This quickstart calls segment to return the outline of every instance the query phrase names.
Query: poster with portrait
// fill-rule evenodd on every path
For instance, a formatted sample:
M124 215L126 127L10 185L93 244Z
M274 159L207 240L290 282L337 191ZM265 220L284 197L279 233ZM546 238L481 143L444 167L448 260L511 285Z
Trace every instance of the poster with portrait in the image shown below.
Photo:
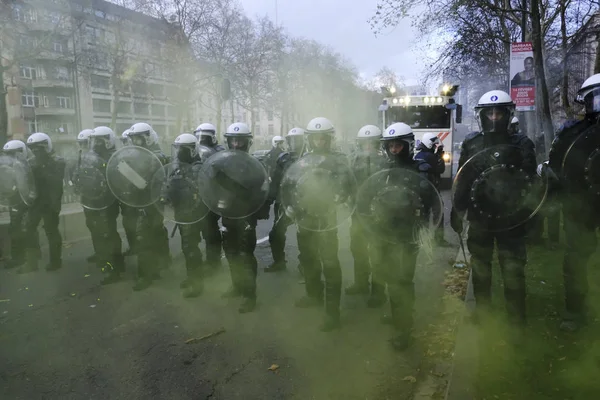
M511 44L510 63L510 91L511 97L515 103L517 111L535 111L535 76L532 42L516 42Z

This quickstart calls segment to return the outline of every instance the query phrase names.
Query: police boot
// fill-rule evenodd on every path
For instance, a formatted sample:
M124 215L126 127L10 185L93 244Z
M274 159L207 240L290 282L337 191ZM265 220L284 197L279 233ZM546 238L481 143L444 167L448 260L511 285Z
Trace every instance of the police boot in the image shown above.
M37 250L33 249L26 251L25 255L26 259L25 265L23 265L17 269L16 274L23 274L38 271L38 257Z
M323 305L323 298L321 297L316 297L305 295L299 299L295 302L295 306L299 308L303 308L322 307Z
M271 272L278 272L283 271L287 269L287 266L285 260L277 260L279 261L274 261L270 266L264 269L264 271L268 273Z
M368 284L361 283L355 282L355 283L345 289L345 294L348 295L364 295L369 294L369 291Z
M242 295L241 291L237 288L233 286L231 286L227 291L223 293L221 297L226 299L233 298L241 297Z
M379 281L372 277L371 288L371 293L367 302L367 306L370 308L378 308L385 304L387 300L386 298L384 285Z
M55 271L61 268L62 268L62 261L60 260L53 260L55 261L51 261L45 268L45 270L51 272L51 271Z
M194 298L200 296L203 292L204 287L203 280L202 271L199 266L195 269L188 269L188 278L182 282L183 293L182 294L184 298Z
M246 297L243 302L238 309L239 313L246 313L254 311L256 307L256 298L254 297Z
M118 282L122 280L120 273L118 270L111 269L107 274L103 280L101 281L101 285L107 285Z
M5 262L5 269L10 269L15 268L21 266L24 262L24 260L22 259L10 259Z
M388 340L395 351L403 351L407 349L411 345L412 341L412 337L410 333L411 332L402 332Z
M86 258L86 261L89 263L96 263L98 260L97 254L92 254Z
M335 313L327 314L323 322L320 327L320 331L325 332L330 332L334 330L340 329L341 327L339 312L337 314Z

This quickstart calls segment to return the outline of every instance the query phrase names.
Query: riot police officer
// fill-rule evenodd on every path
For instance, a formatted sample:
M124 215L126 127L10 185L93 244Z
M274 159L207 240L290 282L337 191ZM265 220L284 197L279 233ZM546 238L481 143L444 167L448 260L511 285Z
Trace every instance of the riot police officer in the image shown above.
M255 213L245 218L233 219L223 216L222 223L224 228L223 239L223 248L229 265L232 281L232 288L224 297L233 297L242 296L244 301L239 308L240 313L252 312L256 306L256 280L258 263L254 253L256 246L256 228L258 219L269 218ZM244 123L233 123L228 127L225 136L229 149L248 153L252 143L253 136L248 126Z
M387 216L388 221L382 221L386 225L394 228L385 228L387 238L380 234L374 240L376 249L373 253L377 258L376 266L373 276L372 292L377 296L384 296L384 285L387 284L391 313L390 321L395 332L390 342L394 349L400 351L405 349L410 345L413 326L414 288L414 276L419 248L419 244L415 239L415 230L426 220L423 211L431 206L434 194L432 185L428 183L428 177L431 167L425 160L414 159L415 138L411 127L400 122L389 126L382 135L381 140L384 152L389 162L389 169L380 173L384 186L410 186L411 192L418 196L418 202L404 202L394 198L386 200L384 193L379 201L388 204L394 212ZM413 177L407 182L404 178ZM407 169L406 173L400 172Z
M467 243L471 256L473 288L477 306L477 317L481 316L483 311L489 311L491 299L492 269L492 259L495 244L497 245L499 262L503 273L505 298L509 318L518 326L522 326L526 319L526 291L524 271L527 260L526 241L526 225L522 224L508 229L489 230L489 220L482 220L475 207L481 206L468 199L465 204L461 204L460 209L454 203L451 215L451 227L461 235L463 228L462 221L465 211L470 224ZM493 146L511 146L520 150L516 153L509 153L512 165L516 166L529 176L536 176L535 148L533 142L523 134L510 134L510 124L516 107L508 93L496 90L486 93L480 98L475 110L481 131L468 134L462 144L459 161L459 170L474 155ZM498 165L507 163L499 160L494 165ZM493 155L502 157L501 151ZM470 188L471 182L466 185Z
M445 170L445 161L443 160L444 150L444 146L436 135L432 133L425 133L417 148L418 152L415 156L415 159L422 160L424 161L432 167L429 172L429 179L437 190L440 190L441 176ZM444 209L437 209L437 203L434 203L436 209L425 211L427 215L433 214L433 218L440 221L435 233L436 242L441 245L445 245L449 244L444 239Z
M90 136L94 129L84 129L77 135L78 153L77 162L78 163L66 166L69 168L68 175L69 184L73 185L76 180L77 171L81 164L82 156L90 150ZM96 263L97 259L97 250L96 246L99 242L99 238L95 237L96 231L92 225L92 220L89 216L89 210L85 206L83 209L86 226L90 232L94 252L91 256L87 257L87 261L91 263Z
M31 238L27 238L25 229L26 217L28 206L23 200L20 193L13 193L8 200L10 222L9 223L10 249L11 258L5 262L5 268L13 268L22 265L25 261L25 244L26 240L39 241L37 233ZM2 154L10 158L5 161L8 163L12 163L18 160L22 162L28 162L28 153L26 144L19 140L12 140L5 143ZM35 193L35 188L27 188ZM27 185L33 185L33 182L28 182Z
M136 229L138 213L136 209L121 202L120 203L120 209L122 217L122 222L129 248L122 254L125 256L130 256L135 254L136 250ZM121 139L123 146L128 146L132 145L129 135L130 129L126 129L121 135Z
M372 269L372 264L375 260L370 256L373 249L370 235L366 232L358 213L352 215L352 224L350 230L350 246L354 261L354 284L345 290L346 295L371 294L371 289L369 282ZM358 186L362 185L372 174L384 168L384 158L381 152L381 129L374 125L366 125L359 129L356 140L356 150L351 159L351 166L357 181ZM382 305L385 299L380 291L375 291L369 299L368 306L375 307Z
M322 331L327 332L340 328L340 310L341 288L342 283L341 270L338 254L339 247L337 229L332 229L325 231L312 231L299 226L298 229L299 255L304 272L306 295L296 302L296 306L301 308L322 306L324 294L326 315L324 322L321 327ZM331 164L338 163L347 165L346 155L332 151L333 142L335 137L335 129L332 123L327 118L319 117L311 120L308 124L305 133L309 148L309 154L311 153L327 156ZM347 187L348 193L344 193L345 197L352 195L355 187ZM342 182L350 181L350 177L340 176ZM321 273L325 279L325 288L321 279ZM309 155L305 155L301 160Z
M144 290L151 285L154 280L160 278L160 270L165 268L169 265L170 255L168 244L168 233L163 222L163 217L154 205L141 208L137 208L138 212L136 232L136 252L138 264L138 278L136 283L133 288L136 291ZM158 136L151 126L146 123L136 123L131 128L128 136L131 139L132 145L141 147L152 151L158 158L163 165L167 164L169 160L160 149L158 142Z
M206 262L207 268L215 270L221 265L221 259L222 237L218 222L220 217L211 211L202 221L202 235L205 241L206 247ZM216 128L213 124L207 123L202 123L196 129L194 133L198 140L200 145L205 146L217 152L225 150L223 146L218 143L216 132Z
M286 170L292 164L303 154L304 148L304 129L297 127L290 130L285 138L289 151L280 153L276 161L270 175L271 179L269 204L274 202L274 212L275 220L272 228L269 234L269 241L273 259L273 263L269 267L265 268L265 272L274 272L281 271L286 269L285 249L286 235L287 228L292 224L291 220L285 213L281 205L279 198L279 191L280 185ZM302 273L302 267L300 263L300 270Z
M600 224L597 210L598 198L596 192L597 183L592 175L598 171L586 170L585 165L597 165L593 160L597 146L597 139L600 134L600 74L595 74L587 79L577 93L576 102L584 106L585 116L581 121L570 120L566 122L557 134L552 146L549 158L549 171L545 172L558 178L557 184L562 205L566 250L563 263L563 272L565 292L565 312L560 328L566 331L576 331L586 322L588 309L587 298L588 290L587 265L597 246L596 230Z
M284 146L285 140L280 136L274 136L272 140L272 148L265 156L263 162L266 166L269 176L271 176L272 171L275 167L278 158L284 151Z
M117 231L117 220L119 213L119 203L113 196L107 197L104 203L92 210L84 205L88 217L91 221L92 239L98 241L94 246L96 250L97 265L107 274L101 283L105 285L120 281L120 274L124 272L125 268L123 257L121 251L121 238ZM106 164L116 149L116 135L110 127L100 126L93 129L90 135L90 150L89 159L93 166L101 172L103 179L106 175ZM99 185L104 182L95 183Z
M27 145L34 155L32 162L32 171L38 195L29 210L26 226L26 235L30 238L37 236L37 231L40 221L44 221L43 225L49 244L50 261L46 268L49 272L62 267L62 237L58 228L66 164L64 160L54 153L51 139L47 134L39 132L31 134L27 140ZM23 273L38 270L38 250L35 241L26 241L26 264L18 272Z
M176 197L179 201L175 203L175 213L194 215L198 206L193 200L194 195L198 197L198 193L190 193L190 185L178 183L187 180L196 182L201 164L198 148L198 139L193 135L186 132L176 137L172 147L172 160L176 165L171 172L169 178L169 192L164 194L168 197ZM196 219L191 217L190 223L177 223L181 238L181 246L185 261L187 276L180 286L183 290L183 296L190 298L200 296L203 291L203 263L201 251L198 246L201 240L201 233L202 221L192 221ZM190 207L195 209L178 209L179 202L182 208ZM203 211L205 206L199 201ZM175 191L178 193L169 193Z
M520 132L519 124L519 120L517 117L513 117L511 120L509 131L510 131L510 134L519 134Z

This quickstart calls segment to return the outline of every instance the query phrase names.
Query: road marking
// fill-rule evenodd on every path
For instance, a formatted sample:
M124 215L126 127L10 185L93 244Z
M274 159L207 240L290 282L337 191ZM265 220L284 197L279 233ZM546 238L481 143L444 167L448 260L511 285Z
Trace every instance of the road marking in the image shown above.
M258 239L256 243L257 245L260 244L267 242L269 239L269 237L267 236L265 237L264 237L260 239Z

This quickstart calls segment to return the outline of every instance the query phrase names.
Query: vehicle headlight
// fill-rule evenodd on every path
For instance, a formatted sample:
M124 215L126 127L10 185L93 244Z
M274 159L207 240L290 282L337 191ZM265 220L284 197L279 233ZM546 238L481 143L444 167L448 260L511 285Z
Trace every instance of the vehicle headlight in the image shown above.
M442 157L445 162L449 162L451 157L450 158L450 154L446 153L444 153Z

